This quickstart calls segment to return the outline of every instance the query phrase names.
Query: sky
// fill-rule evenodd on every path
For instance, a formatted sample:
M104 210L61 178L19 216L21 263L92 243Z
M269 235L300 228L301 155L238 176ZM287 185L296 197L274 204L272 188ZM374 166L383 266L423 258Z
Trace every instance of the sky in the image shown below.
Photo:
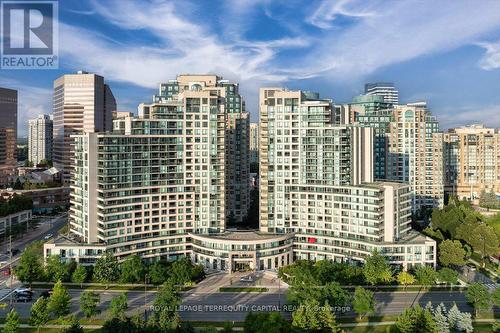
M64 0L59 2L59 70L0 70L0 86L19 90L19 110L18 129L20 137L27 134L27 120L43 113L51 114L53 81L63 74L84 70L102 75L110 86L117 100L119 110L135 112L139 103L150 101L159 84L184 73L213 73L238 83L253 122L258 122L258 88L267 86L316 91L338 103L345 103L362 93L366 82L386 81L394 82L400 93L400 102L427 100L430 110L437 116L443 130L455 126L478 123L491 127L500 127L500 1L492 0L427 1L423 0L388 1L344 0L333 1L265 0L175 1L141 0Z

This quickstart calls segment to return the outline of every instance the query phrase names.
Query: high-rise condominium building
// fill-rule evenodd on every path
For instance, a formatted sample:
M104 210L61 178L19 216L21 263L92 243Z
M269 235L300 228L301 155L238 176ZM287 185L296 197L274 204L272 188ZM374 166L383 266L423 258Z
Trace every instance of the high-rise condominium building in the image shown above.
M176 80L162 85L153 103L139 106L139 117L125 117L114 121L114 131L109 133L88 133L76 136L74 161L76 166L72 177L70 218L71 232L81 240L58 239L45 244L45 256L55 254L84 263L91 262L105 251L112 251L120 260L133 253L150 260L173 259L185 255L208 268L231 271L243 268L262 270L279 268L299 258L342 260L362 260L376 249L388 257L392 263L407 266L419 264L435 264L435 242L412 231L409 226L411 211L409 186L397 183L373 183L373 129L359 126L332 124L334 106L331 101L300 92L280 89L262 89L259 142L262 185L260 192L261 223L259 231L227 231L230 211L238 211L237 201L230 200L232 184L248 183L248 175L241 172L248 162L248 137L248 118L242 106L228 106L228 99L242 103L235 85L211 75L179 75ZM239 195L240 207L245 205Z
M5 185L9 183L10 177L14 175L17 162L17 106L18 108L17 90L15 90L4 88L0 88L0 185Z
M389 178L386 173L387 169L387 157L388 135L390 124L394 119L394 111L393 104L386 102L382 96L376 95L362 95L354 98L349 105L349 110L353 115L354 123L359 123L361 126L373 128L374 134L374 177L378 180L383 180Z
M399 96L398 91L395 87L393 83L387 82L378 82L374 83L369 83L365 84L365 95L375 95L382 96L385 102L392 104L399 104Z
M387 178L393 180L409 183L412 191L412 205L414 212L423 208L441 207L444 202L443 157L443 141L439 131L439 125L437 120L428 110L425 102L421 102L404 105L398 105L394 107L394 121L390 123L387 162Z
M388 256L392 262L407 266L416 263L433 263L435 259L435 242L410 230L411 211L411 198L410 189L406 184L381 182L373 183L373 129L354 125L335 125L335 108L331 100L319 99L317 95L278 88L263 88L260 93L260 228L262 232L295 233L294 257L306 259L361 260L376 249Z
M249 145L250 153L250 163L258 163L259 161L259 144L258 146L259 138L259 125L256 123L251 123L250 126L250 147Z
M478 199L483 191L489 192L500 193L500 133L496 130L492 128L486 128L482 125L473 125L450 129L443 134L444 150L445 189L447 193L457 195L461 198Z
M49 115L41 115L37 118L29 120L28 137L28 160L32 162L35 165L39 164L41 160L52 161L52 151L53 129L53 121L51 120Z
M98 75L80 71L75 74L67 74L62 76L54 81L53 142L53 159L55 168L64 170L65 180L68 181L72 166L71 162L73 158L73 147L74 141L71 136L75 134L109 131L112 127L112 112L116 110L116 102L112 92L108 85L104 83L104 78Z

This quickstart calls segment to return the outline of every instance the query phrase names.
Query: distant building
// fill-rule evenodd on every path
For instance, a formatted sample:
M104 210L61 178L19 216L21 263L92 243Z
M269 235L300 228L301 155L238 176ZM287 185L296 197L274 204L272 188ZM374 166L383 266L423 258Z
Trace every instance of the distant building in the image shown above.
M472 125L450 129L443 134L444 148L445 189L447 193L455 195L461 198L474 199L478 199L483 191L492 192L500 195L500 132L492 128L487 128L482 125Z
M15 170L17 163L17 118L18 98L17 90L15 90L4 88L0 88L0 185L7 185L11 181L11 177L15 175Z
M365 84L365 95L375 95L382 96L385 102L392 104L399 104L399 94L393 83L387 82L378 82L374 83L369 83Z
M348 107L353 114L350 118L364 127L371 127L374 131L374 177L378 180L383 180L391 178L387 176L387 158L388 134L391 122L394 121L394 111L393 104L386 102L382 96L374 95L362 95L354 98Z
M437 120L428 109L425 102L394 106L394 120L390 123L388 141L387 164L387 179L409 183L412 193L412 206L414 211L424 208L442 207L444 200L443 157L443 145L442 136L439 132L439 125Z
M71 163L73 155L73 148L74 140L71 136L76 134L102 132L112 129L112 112L116 110L116 102L112 92L108 85L104 83L104 78L98 75L80 71L76 74L67 74L62 76L54 81L53 157L54 166L64 171L65 179L67 183L72 167Z
M259 136L259 129L258 124L254 123L251 123L250 126L250 163L258 163L259 161L259 148L258 144Z
M121 119L127 117L132 117L134 116L133 112L123 111L113 111L112 114L112 118L113 120L117 119Z
M28 160L30 161L35 165L39 164L43 160L52 161L52 151L53 129L53 122L48 115L40 115L38 118L29 120L28 137Z
M55 187L35 189L25 190L20 190L10 189L1 191L1 196L5 198L10 197L16 194L19 195L23 195L32 199L33 203L33 213L50 213L57 209L67 209L69 206L69 194L70 190L69 187L59 187Z

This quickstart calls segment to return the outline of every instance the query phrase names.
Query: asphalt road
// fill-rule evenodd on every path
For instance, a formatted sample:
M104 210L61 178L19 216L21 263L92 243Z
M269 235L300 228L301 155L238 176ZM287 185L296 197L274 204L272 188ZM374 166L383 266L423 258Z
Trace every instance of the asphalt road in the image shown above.
M183 320L198 321L243 321L248 312L269 311L276 311L280 308L286 317L291 314L292 309L285 305L286 294L277 292L255 293L197 293L192 291L183 294L183 302L178 310ZM461 311L473 311L467 303L463 292L426 292L422 293L412 292L376 292L375 296L377 303L376 315L398 315L406 308L418 303L423 307L430 301L435 305L443 302L449 309L455 302ZM129 300L129 309L128 314L143 313L145 308L150 313L155 311L153 304L155 296L154 292L131 291L127 293ZM106 318L105 310L109 307L111 299L120 293L119 291L99 291L100 299L99 309L103 312L97 317ZM81 291L72 289L69 293L72 297L71 312L75 314L79 313L79 298ZM22 317L29 317L31 303L15 303L15 308ZM337 315L352 316L356 315L347 307L346 309L337 309ZM5 316L9 308L0 311L0 317ZM40 294L36 292L35 299Z

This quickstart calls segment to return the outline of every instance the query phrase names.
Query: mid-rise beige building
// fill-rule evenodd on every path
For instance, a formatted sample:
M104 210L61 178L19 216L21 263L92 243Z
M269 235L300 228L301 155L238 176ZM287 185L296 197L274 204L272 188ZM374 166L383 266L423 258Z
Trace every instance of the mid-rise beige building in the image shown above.
M408 183L412 191L412 206L414 211L426 208L441 207L444 203L443 156L443 143L437 120L429 111L425 102L402 105L395 105L393 121L389 125L387 157L387 179Z
M108 85L104 83L104 78L98 75L89 73L81 71L75 74L67 74L60 77L54 81L54 100L53 123L53 158L54 166L59 169L64 171L65 182L69 181L69 177L72 167L71 162L73 158L73 142L72 135L84 133L103 132L112 128L112 112L116 110L116 102L112 92Z
M443 136L444 143L445 187L447 193L455 195L461 198L473 199L478 199L483 191L489 192L500 193L500 133L496 130L492 128L487 128L482 125L472 125L449 129Z

